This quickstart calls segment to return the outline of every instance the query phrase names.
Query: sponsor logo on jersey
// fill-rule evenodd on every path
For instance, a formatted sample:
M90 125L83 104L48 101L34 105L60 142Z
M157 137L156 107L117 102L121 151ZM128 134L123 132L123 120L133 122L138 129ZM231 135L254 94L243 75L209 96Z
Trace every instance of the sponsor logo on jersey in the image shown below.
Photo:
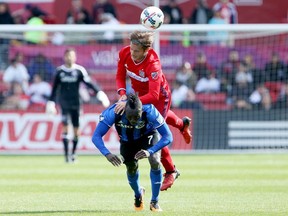
M77 76L77 71L75 70L72 71L72 76L75 77Z
M62 76L64 77L61 77L61 82L67 82L72 83L73 82L77 82L77 77L66 76Z
M132 129L133 127L133 126L125 124L120 120L116 125L119 127L124 128Z
M149 78L147 77L143 78L145 77L141 77L132 72L128 70L127 71L127 75L132 79L134 79L141 82L148 82L149 80Z
M157 79L158 77L158 72L152 72L151 75L152 79Z
M104 120L104 116L102 115L99 116L99 121L103 121Z
M140 129L144 127L145 127L145 121L139 121L135 127L136 129Z

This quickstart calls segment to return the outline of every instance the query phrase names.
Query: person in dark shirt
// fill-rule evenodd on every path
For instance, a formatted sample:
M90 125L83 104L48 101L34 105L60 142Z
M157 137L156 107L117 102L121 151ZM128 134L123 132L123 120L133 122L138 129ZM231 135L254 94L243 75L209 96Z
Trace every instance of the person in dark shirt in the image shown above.
M182 24L183 22L183 13L181 9L177 3L177 0L169 0L168 3L161 8L163 12L164 13L169 15L170 19L169 25L170 24Z
M92 17L94 24L102 24L101 17L104 15L102 14L108 13L112 15L113 15L113 17L117 19L117 15L115 7L107 0L96 0L93 6L93 10Z
M8 37L1 38L0 36L0 70L3 70L8 66L9 62L8 56L7 53L9 53L9 49L10 39L6 38ZM14 20L10 12L9 6L8 3L2 2L0 2L0 26L3 25L5 25L14 24ZM1 30L1 26L0 28Z
M157 109L151 104L142 105L142 103L137 95L131 94L127 96L127 102L125 106L125 111L123 115L117 114L114 111L116 104L114 104L107 109L100 115L99 122L92 137L92 141L99 150L113 166L120 166L122 162L126 165L127 173L127 178L130 186L134 192L135 198L134 206L136 211L140 211L144 209L143 201L144 201L143 197L145 190L140 186L139 179L138 160L145 158L149 158L150 168L150 175L152 192L152 196L150 204L150 210L158 212L162 210L158 204L162 175L160 159L160 150L172 142L172 134L164 119ZM114 124L120 140L120 156L111 153L105 146L102 138ZM161 136L159 140L158 131Z
M87 72L85 68L80 65L76 64L76 51L72 48L70 48L65 51L64 55L64 59L65 63L56 69L56 72L52 89L51 95L47 103L46 108L46 112L50 114L56 114L55 102L57 98L61 106L63 130L62 128L62 139L64 147L65 161L68 162L74 162L77 156L75 155L78 142L79 119L80 113L80 104L81 106L79 91L80 83L83 83L89 88L95 92L98 100L101 101L104 107L107 107L111 104L107 96L97 85L92 83L90 77ZM73 143L72 153L73 154L69 155L68 150L69 139L68 138L68 122L70 117L73 126L73 130L74 134Z
M14 20L10 12L9 5L7 3L1 2L0 3L0 24L14 24Z
M91 17L88 11L83 7L82 0L72 0L72 6L70 10L68 12L66 16L66 24L92 24Z
M265 70L264 68L265 76L265 81L268 82L272 81L273 82L283 82L286 80L287 76L287 68L284 63L280 58L279 54L275 52L273 52L271 56L271 59L265 65Z

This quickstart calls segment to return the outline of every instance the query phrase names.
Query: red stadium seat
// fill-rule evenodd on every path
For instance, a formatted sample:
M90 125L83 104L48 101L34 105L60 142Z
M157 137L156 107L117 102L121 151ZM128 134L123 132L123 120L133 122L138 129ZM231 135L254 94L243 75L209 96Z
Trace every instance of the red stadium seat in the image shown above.
M231 108L231 106L226 103L226 101L227 97L225 93L200 93L196 94L196 100L202 104L205 110L230 110Z
M264 84L267 89L269 90L272 101L272 102L276 102L277 99L280 93L283 83L281 82L265 82L265 84Z
M197 94L196 95L196 100L202 103L226 103L226 94L224 93L199 93Z

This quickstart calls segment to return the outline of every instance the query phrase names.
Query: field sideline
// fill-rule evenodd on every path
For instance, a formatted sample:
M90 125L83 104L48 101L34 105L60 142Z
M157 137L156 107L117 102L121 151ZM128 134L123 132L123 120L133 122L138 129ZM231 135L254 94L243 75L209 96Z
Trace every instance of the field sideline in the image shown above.
M48 216L77 215L115 215L119 216L142 215L151 215L155 214L177 216L215 216L221 215L226 216L279 215L288 216L288 154L230 154L220 155L174 155L173 160L182 174L169 191L161 192L160 202L163 212L159 213L152 213L149 209L149 203L151 194L148 164L147 160L141 160L140 165L141 184L146 188L145 205L145 211L135 213L133 208L134 196L126 180L125 167L113 167L103 156L80 156L77 164L65 164L62 156L0 156L0 215L36 216L41 215Z

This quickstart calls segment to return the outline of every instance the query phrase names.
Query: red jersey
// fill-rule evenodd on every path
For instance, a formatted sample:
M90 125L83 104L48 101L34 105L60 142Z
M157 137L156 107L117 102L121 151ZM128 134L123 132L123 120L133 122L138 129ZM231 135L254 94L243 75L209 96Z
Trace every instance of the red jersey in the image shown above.
M126 76L130 77L133 90L138 93L139 97L143 104L153 104L164 117L166 116L167 112L170 108L171 96L171 92L167 81L162 71L161 64L158 56L153 49L149 49L149 50L145 58L141 62L137 63L132 59L130 51L130 46L126 46L120 50L119 55L118 65L116 77L117 91L120 95L125 94L126 88Z

